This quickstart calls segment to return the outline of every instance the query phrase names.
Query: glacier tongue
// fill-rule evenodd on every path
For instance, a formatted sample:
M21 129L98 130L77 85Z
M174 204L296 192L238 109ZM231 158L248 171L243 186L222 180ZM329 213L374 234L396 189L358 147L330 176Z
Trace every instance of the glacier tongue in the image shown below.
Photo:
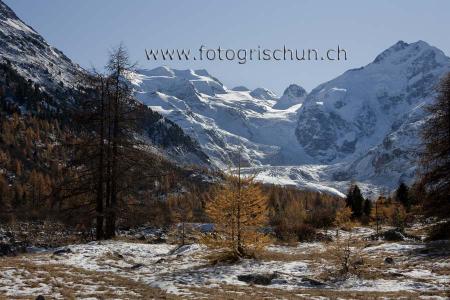
M434 88L444 73L450 72L450 60L442 51L423 42L410 43L399 42L382 53L371 63L362 68L350 70L332 80L320 85L309 94L298 85L290 85L280 99L268 90L261 88L251 91L242 86L230 90L205 70L175 70L165 67L149 70L139 70L132 78L138 99L178 124L191 136L197 140L217 167L226 168L232 166L239 151L249 168L246 172L258 171L258 178L266 182L286 184L343 195L351 181L359 181L366 195L374 194L382 190L392 190L401 180L411 184L417 167L413 151L418 149L420 128L427 117L423 107L435 97Z

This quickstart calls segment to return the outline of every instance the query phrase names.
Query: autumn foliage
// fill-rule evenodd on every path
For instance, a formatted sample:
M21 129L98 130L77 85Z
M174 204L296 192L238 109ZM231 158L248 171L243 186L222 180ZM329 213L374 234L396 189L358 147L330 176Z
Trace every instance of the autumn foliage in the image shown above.
M261 189L259 185L255 183L253 177L241 177L240 174L236 175L233 174L228 176L222 186L218 187L214 192L214 196L206 205L206 212L214 224L214 228L215 234L206 236L203 240L206 244L213 247L225 249L234 255L240 257L247 256L260 249L269 242L268 236L262 232L268 221L268 200Z

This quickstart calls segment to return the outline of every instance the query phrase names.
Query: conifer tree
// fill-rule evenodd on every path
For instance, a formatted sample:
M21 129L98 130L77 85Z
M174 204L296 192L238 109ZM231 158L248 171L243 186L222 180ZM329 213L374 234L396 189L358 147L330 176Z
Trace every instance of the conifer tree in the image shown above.
M216 236L210 236L205 239L205 243L213 247L224 248L237 257L241 257L250 255L252 251L258 250L268 243L269 239L261 231L268 221L268 199L263 193L259 185L254 181L254 177L242 177L239 166L236 174L231 174L227 176L223 185L215 191L215 196L206 205L206 212L214 224L214 229Z
M72 158L64 172L68 180L60 181L58 188L61 193L55 192L59 201L69 198L73 199L74 206L83 208L91 214L86 217L95 219L96 233L96 239L113 238L116 232L116 227L120 221L120 212L129 211L130 199L142 198L142 193L153 188L148 185L158 177L167 178L169 174L163 175L159 170L155 170L155 165L162 159L151 152L144 135L143 126L152 116L147 107L134 99L132 87L128 79L129 74L133 71L133 65L129 62L128 55L123 45L111 51L105 75L97 72L85 73L79 78L82 83L77 106L73 108L73 118L78 126L76 136L65 145Z
M354 184L351 184L351 185L348 190L345 200L346 202L346 206L351 208L352 209L354 204L353 203L353 196Z
M110 58L106 67L108 71L108 78L110 82L109 95L110 96L108 118L111 126L108 129L108 158L107 162L109 179L110 179L108 187L109 197L107 203L106 222L105 233L107 237L113 237L115 234L115 229L117 218L117 210L120 179L123 175L119 174L121 170L120 165L124 154L123 150L128 148L135 143L132 133L132 129L135 129L135 121L130 115L130 103L133 96L133 92L127 79L128 73L132 71L135 65L131 64L125 47L121 44L110 54Z
M364 203L364 207L363 209L364 215L368 216L369 217L371 216L372 208L372 203L370 199L365 199Z
M363 213L364 199L359 188L356 184L352 184L347 195L346 200L346 205L351 208L353 215L354 218L359 218L361 217Z
M395 200L403 205L408 212L411 206L411 201L409 193L409 188L402 182L397 189L395 195Z
M426 108L431 115L425 124L422 131L423 149L421 156L421 166L422 166L420 183L425 188L425 199L424 203L428 213L446 218L450 213L450 122L450 72L442 80L438 88L438 96L434 103Z
M127 79L128 73L132 71L133 65L129 62L128 55L123 45L121 45L110 53L109 61L106 67L107 73L103 74L96 72L84 75L80 79L85 87L83 96L80 100L79 109L75 111L74 117L81 126L78 140L70 146L74 148L74 158L70 164L77 176L72 191L72 196L84 195L84 197L95 203L96 233L96 239L110 238L115 235L119 202L125 202L125 196L120 193L127 189L126 185L130 180L130 175L147 155L137 147L139 142L135 137L139 108L133 98L133 91ZM145 162L140 167L145 168Z

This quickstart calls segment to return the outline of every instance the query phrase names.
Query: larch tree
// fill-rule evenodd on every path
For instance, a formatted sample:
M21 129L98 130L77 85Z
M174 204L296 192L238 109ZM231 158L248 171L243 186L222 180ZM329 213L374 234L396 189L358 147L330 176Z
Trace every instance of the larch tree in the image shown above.
M114 237L118 220L118 214L119 204L125 201L137 184L132 175L136 173L141 173L141 180L146 180L146 166L151 163L147 153L136 136L138 124L143 107L136 102L133 97L133 90L127 78L134 66L129 61L128 54L122 44L111 52L105 74L94 72L90 74L86 74L80 79L84 94L80 98L80 104L75 112L75 118L80 126L80 133L77 141L69 145L73 149L74 155L71 166L77 182L71 187L68 196L74 198L81 195L88 200L88 205L94 204L95 208L96 230L96 238L101 239Z
M424 188L425 192L424 199L425 206L430 214L446 217L450 214L450 116L450 72L442 80L438 88L438 95L435 101L427 107L430 116L424 126L422 131L423 149L420 162L422 167L420 183Z
M182 195L168 196L168 203L171 215L172 222L175 222L176 228L178 232L179 241L181 246L186 245L186 223L192 220L193 214L193 207L194 205L193 200L193 195L189 194Z
M277 217L276 223L276 234L283 238L293 238L298 239L298 233L302 228L305 224L307 219L307 214L303 204L299 199L294 199L296 200L291 200L286 203L282 210Z
M133 137L135 123L131 114L131 104L133 96L133 91L127 79L128 74L133 70L134 66L130 61L128 54L123 44L122 44L110 53L110 58L106 67L108 74L108 78L111 83L108 92L109 92L110 102L108 114L109 125L108 132L108 160L107 160L109 180L107 188L109 196L107 203L106 222L105 233L107 237L113 237L115 234L115 228L117 220L117 210L120 179L123 175L120 164L122 163L123 156L127 154L126 151L136 143Z
M109 81L106 75L94 72L93 74L84 74L80 79L82 86L86 87L82 96L78 107L74 112L74 118L80 126L80 132L77 139L66 144L73 152L73 156L65 173L73 180L65 181L60 182L60 189L68 191L67 196L74 202L77 197L81 195L90 200L85 204L90 205L91 201L95 203L95 215L96 239L99 240L105 238L105 204L107 199L106 190L107 182L106 155L108 139L105 133L111 125L110 119L107 113L110 106L111 98L108 91Z
M336 237L339 237L339 230L340 228L344 228L348 229L350 228L352 223L351 224L352 211L350 207L346 206L341 208L336 211L336 214L334 224L336 227Z
M381 228L381 225L385 218L384 216L383 209L384 205L385 207L386 199L385 197L382 193L374 202L374 208L372 211L372 216L371 214L372 219L374 219L376 223L376 234L378 235Z
M206 205L206 212L214 224L214 230L215 234L205 238L205 243L210 246L227 249L233 255L237 257L244 257L249 255L253 252L259 250L269 242L268 236L262 232L264 227L268 221L268 199L259 186L255 181L254 176L242 177L241 172L240 163L236 173L227 174L224 184L216 190L213 197Z

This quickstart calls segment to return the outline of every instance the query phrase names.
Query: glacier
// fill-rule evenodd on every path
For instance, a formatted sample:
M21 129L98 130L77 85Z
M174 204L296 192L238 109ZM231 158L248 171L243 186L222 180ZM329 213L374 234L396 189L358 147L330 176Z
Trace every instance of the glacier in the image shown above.
M400 41L376 57L374 61L363 67L350 70L335 78L318 86L308 93L299 85L291 84L280 98L271 91L261 87L251 90L241 86L230 89L205 70L177 70L164 66L151 70L141 69L130 75L130 80L134 86L137 99L176 123L190 136L199 142L203 150L210 158L214 166L225 170L235 166L239 156L242 160L245 172L255 174L262 182L289 185L342 195L352 182L357 182L367 196L392 191L400 182L413 183L417 170L416 153L420 146L420 127L428 119L424 107L435 98L435 88L443 74L450 71L450 59L440 50L422 41L411 43Z

